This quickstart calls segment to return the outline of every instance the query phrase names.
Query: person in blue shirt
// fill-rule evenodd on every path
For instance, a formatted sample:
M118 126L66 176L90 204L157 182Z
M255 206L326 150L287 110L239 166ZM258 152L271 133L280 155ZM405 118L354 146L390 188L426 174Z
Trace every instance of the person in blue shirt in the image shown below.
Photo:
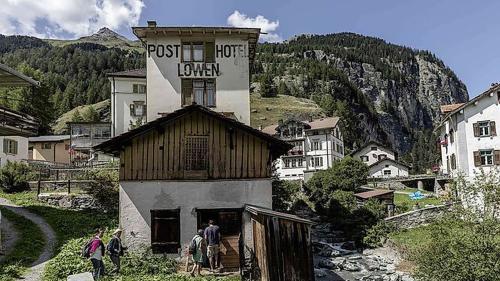
M215 225L213 220L209 220L209 226L205 229L204 234L206 240L208 245L207 250L207 256L209 260L211 271L215 270L215 269L219 263L219 253L220 249L219 245L221 240L221 236L219 226Z

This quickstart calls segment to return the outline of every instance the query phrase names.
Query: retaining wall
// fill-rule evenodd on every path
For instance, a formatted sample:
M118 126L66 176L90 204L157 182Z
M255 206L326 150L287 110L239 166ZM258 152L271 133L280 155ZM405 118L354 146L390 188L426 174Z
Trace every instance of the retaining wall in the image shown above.
M394 216L386 218L385 221L394 225L398 230L403 229L413 228L422 225L428 224L440 218L447 212L452 209L453 203L449 203L447 204L424 208L408 212Z

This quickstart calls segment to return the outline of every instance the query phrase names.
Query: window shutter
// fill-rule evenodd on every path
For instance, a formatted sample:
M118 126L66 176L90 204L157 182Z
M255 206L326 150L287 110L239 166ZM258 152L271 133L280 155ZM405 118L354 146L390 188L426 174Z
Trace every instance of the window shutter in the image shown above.
M474 137L479 137L480 135L479 123L474 123L473 125Z
M132 104L130 104L130 114L131 116L135 116L135 106L132 102Z
M143 116L146 116L147 114L147 106L145 103L143 106Z
M215 42L205 42L205 62L210 63L214 63L215 61Z
M182 105L186 106L192 104L192 90L193 92L192 80L190 79L183 79L181 80L181 84L182 90L181 88L182 100Z
M152 249L154 253L177 253L180 246L180 210L176 209L172 210L151 210L151 237Z
M18 152L18 143L17 141L13 141L13 154L17 154Z
M494 153L494 161L495 165L500 165L500 150L495 150Z
M475 151L473 152L474 158L474 165L477 167L481 166L481 160L480 153L479 151Z
M496 122L494 121L490 121L490 132L491 136L497 136L496 127Z
M8 141L9 140L5 139L3 141L3 151L4 153L8 153Z

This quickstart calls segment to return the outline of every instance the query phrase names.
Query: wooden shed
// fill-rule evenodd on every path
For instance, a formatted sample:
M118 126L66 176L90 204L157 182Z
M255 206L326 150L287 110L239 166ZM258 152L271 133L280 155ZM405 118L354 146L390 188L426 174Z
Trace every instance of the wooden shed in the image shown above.
M266 281L314 281L314 270L311 237L310 233L312 222L293 215L287 214L256 206L247 205L244 210L251 214L254 245L255 264L257 269L253 277L255 280Z

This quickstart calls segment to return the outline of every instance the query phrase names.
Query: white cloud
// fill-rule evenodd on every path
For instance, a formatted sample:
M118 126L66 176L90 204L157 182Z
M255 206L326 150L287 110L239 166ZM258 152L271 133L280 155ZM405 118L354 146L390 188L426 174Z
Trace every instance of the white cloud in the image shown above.
M263 34L259 37L264 41L271 42L280 42L284 40L276 32L276 30L279 26L279 20L272 21L258 14L255 18L249 17L245 14L240 13L239 11L235 10L227 19L228 25L235 27L260 28L262 32L266 33L268 34Z
M75 38L91 34L95 32L102 27L108 27L112 29L117 29L124 26L137 25L144 5L143 0L3 0L0 9L0 34L16 34L29 35L46 38L67 37Z

